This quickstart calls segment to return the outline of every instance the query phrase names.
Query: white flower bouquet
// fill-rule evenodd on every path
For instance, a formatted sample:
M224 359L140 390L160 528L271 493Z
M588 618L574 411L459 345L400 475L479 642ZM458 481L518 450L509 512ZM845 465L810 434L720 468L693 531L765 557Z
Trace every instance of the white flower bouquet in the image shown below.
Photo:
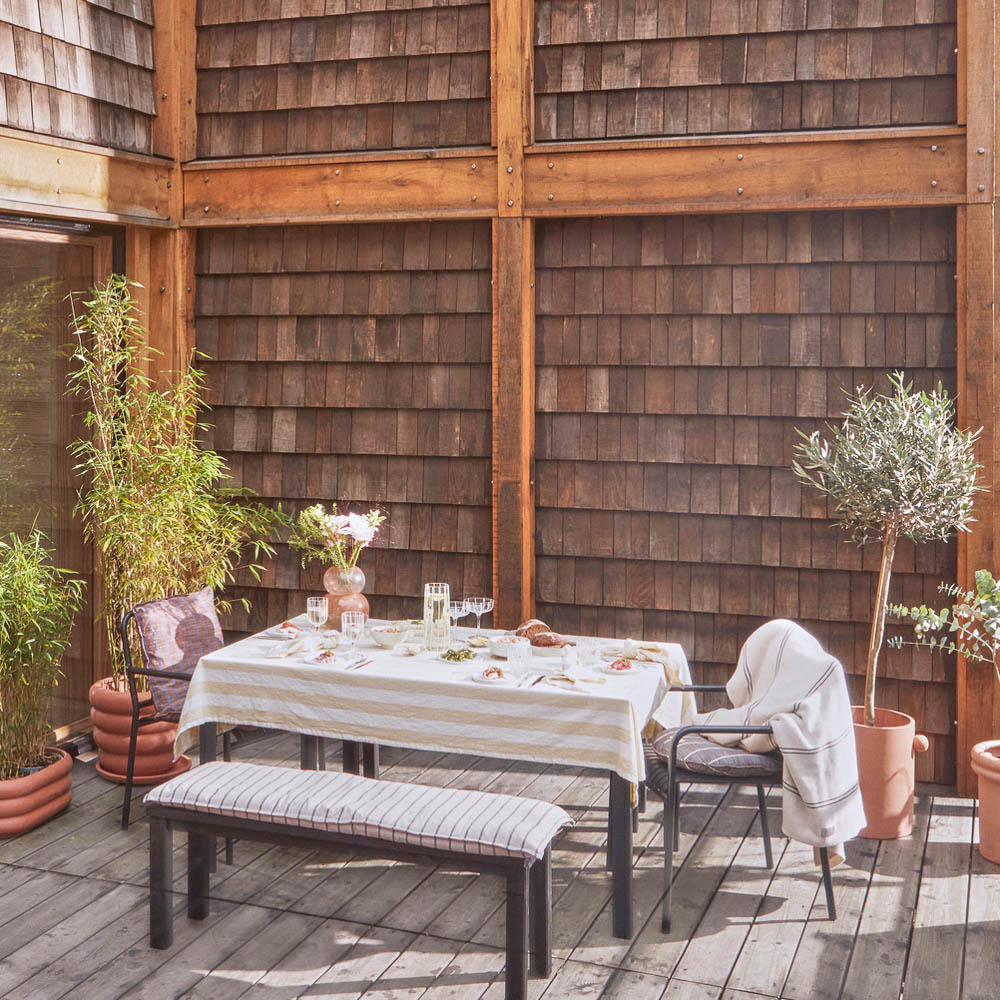
M289 545L301 553L303 565L314 559L346 571L355 567L362 550L373 541L386 517L385 513L376 507L364 514L354 513L340 513L335 502L330 513L320 503L301 510L289 538Z

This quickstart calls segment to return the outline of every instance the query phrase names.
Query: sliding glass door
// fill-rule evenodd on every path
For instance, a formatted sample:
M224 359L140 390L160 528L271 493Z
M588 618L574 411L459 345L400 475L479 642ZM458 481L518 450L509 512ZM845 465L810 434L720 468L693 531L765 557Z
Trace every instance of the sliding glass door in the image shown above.
M56 728L88 715L87 690L95 675L93 553L83 540L79 523L72 515L76 492L68 444L83 432L82 421L74 403L65 395L72 293L82 293L110 271L110 237L54 233L0 226L0 535L27 531L36 523L52 541L57 565L74 570L87 580L89 605L77 624L73 645L63 662L64 678L54 692L49 719Z

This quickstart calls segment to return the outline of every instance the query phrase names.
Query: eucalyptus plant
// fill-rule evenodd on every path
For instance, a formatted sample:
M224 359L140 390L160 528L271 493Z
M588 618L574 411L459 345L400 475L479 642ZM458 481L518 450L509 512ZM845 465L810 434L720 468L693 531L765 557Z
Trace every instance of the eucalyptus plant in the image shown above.
M43 764L45 760L45 741L50 729L47 714L50 695L60 676L60 661L70 642L74 621L84 602L84 581L52 565L46 537L37 528L23 538L13 534L0 539L0 780L15 778L23 768Z
M208 587L218 592L233 581L245 551L251 556L246 567L256 580L263 573L262 557L273 555L272 537L288 520L281 510L248 501L249 492L225 486L229 467L219 454L197 444L203 375L190 364L159 388L149 373L153 352L147 345L127 278L113 274L105 283L96 285L73 320L74 349L68 391L85 401L87 434L70 445L82 480L76 510L83 520L85 536L94 542L100 558L102 587L101 617L105 623L114 677L122 677L124 666L117 628L125 612L137 603ZM230 603L220 600L220 607L227 611Z
M861 387L850 397L840 427L828 426L829 440L817 432L801 435L793 468L799 479L832 501L834 522L858 545L877 538L882 544L882 556L867 659L864 705L864 724L874 726L877 661L882 644L893 558L897 542L904 537L919 543L935 539L946 539L959 530L968 530L975 493L983 488L976 484L978 467L973 447L981 431L967 432L956 429L954 403L940 384L931 392L916 391L899 370L889 375L889 393L876 393Z

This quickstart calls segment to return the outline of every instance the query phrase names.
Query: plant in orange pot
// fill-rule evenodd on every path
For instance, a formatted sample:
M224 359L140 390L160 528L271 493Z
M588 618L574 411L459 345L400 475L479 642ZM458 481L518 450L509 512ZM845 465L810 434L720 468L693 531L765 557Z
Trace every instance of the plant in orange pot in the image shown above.
M916 736L914 719L904 713L876 707L875 694L878 660L883 641L893 558L898 541L906 537L916 543L945 538L966 528L971 519L978 467L973 448L979 433L956 429L954 403L940 384L931 392L915 391L901 371L888 375L889 391L881 394L861 387L850 397L840 427L829 426L829 441L817 431L801 437L793 469L800 480L831 500L833 521L859 546L876 539L883 547L867 656L864 704L853 708L861 790L868 822L861 836L891 838L909 835L913 824L914 752L928 749L926 737Z
M948 653L957 653L969 661L991 664L1000 683L1000 666L997 661L1000 650L1000 586L987 569L975 571L975 590L965 590L955 584L941 584L938 589L953 598L953 603L939 610L921 606L891 605L890 614L913 622L916 640L909 644L897 635L888 641L894 646L922 645ZM983 858L1000 864L1000 739L979 742L971 749L972 767L978 778L979 802L979 848Z
M75 341L68 391L84 400L86 434L71 446L82 482L76 511L82 518L86 538L94 543L99 560L102 591L100 603L112 673L92 686L90 696L99 772L110 780L124 781L132 710L118 628L126 612L139 603L211 587L217 594L234 581L241 565L257 580L263 571L260 559L274 553L269 539L289 520L282 512L247 500L247 492L227 486L228 468L223 458L197 441L209 431L198 423L204 377L190 364L158 385L149 374L153 355L138 319L130 281L114 274L93 290L72 324ZM179 765L173 761L174 723L156 722L139 731L135 772L137 782L149 784L175 773ZM220 610L227 611L230 604L220 600ZM141 649L137 636L131 649Z
M45 745L49 733L47 711L52 689L58 682L61 658L70 642L74 619L83 604L84 581L52 565L44 534L34 529L25 539L13 534L0 541L0 837L25 833L67 807L71 799L72 759L63 751Z

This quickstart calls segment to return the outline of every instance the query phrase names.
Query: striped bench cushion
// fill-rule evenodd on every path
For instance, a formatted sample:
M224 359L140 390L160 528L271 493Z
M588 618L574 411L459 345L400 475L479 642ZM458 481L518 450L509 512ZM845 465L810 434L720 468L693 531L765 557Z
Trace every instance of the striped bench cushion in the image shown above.
M560 807L537 800L501 794L382 781L344 773L320 771L302 771L281 767L243 763L212 762L198 767L153 789L144 799L147 803L291 826L303 827L458 853L495 856L541 857L559 829L573 823L569 815Z

